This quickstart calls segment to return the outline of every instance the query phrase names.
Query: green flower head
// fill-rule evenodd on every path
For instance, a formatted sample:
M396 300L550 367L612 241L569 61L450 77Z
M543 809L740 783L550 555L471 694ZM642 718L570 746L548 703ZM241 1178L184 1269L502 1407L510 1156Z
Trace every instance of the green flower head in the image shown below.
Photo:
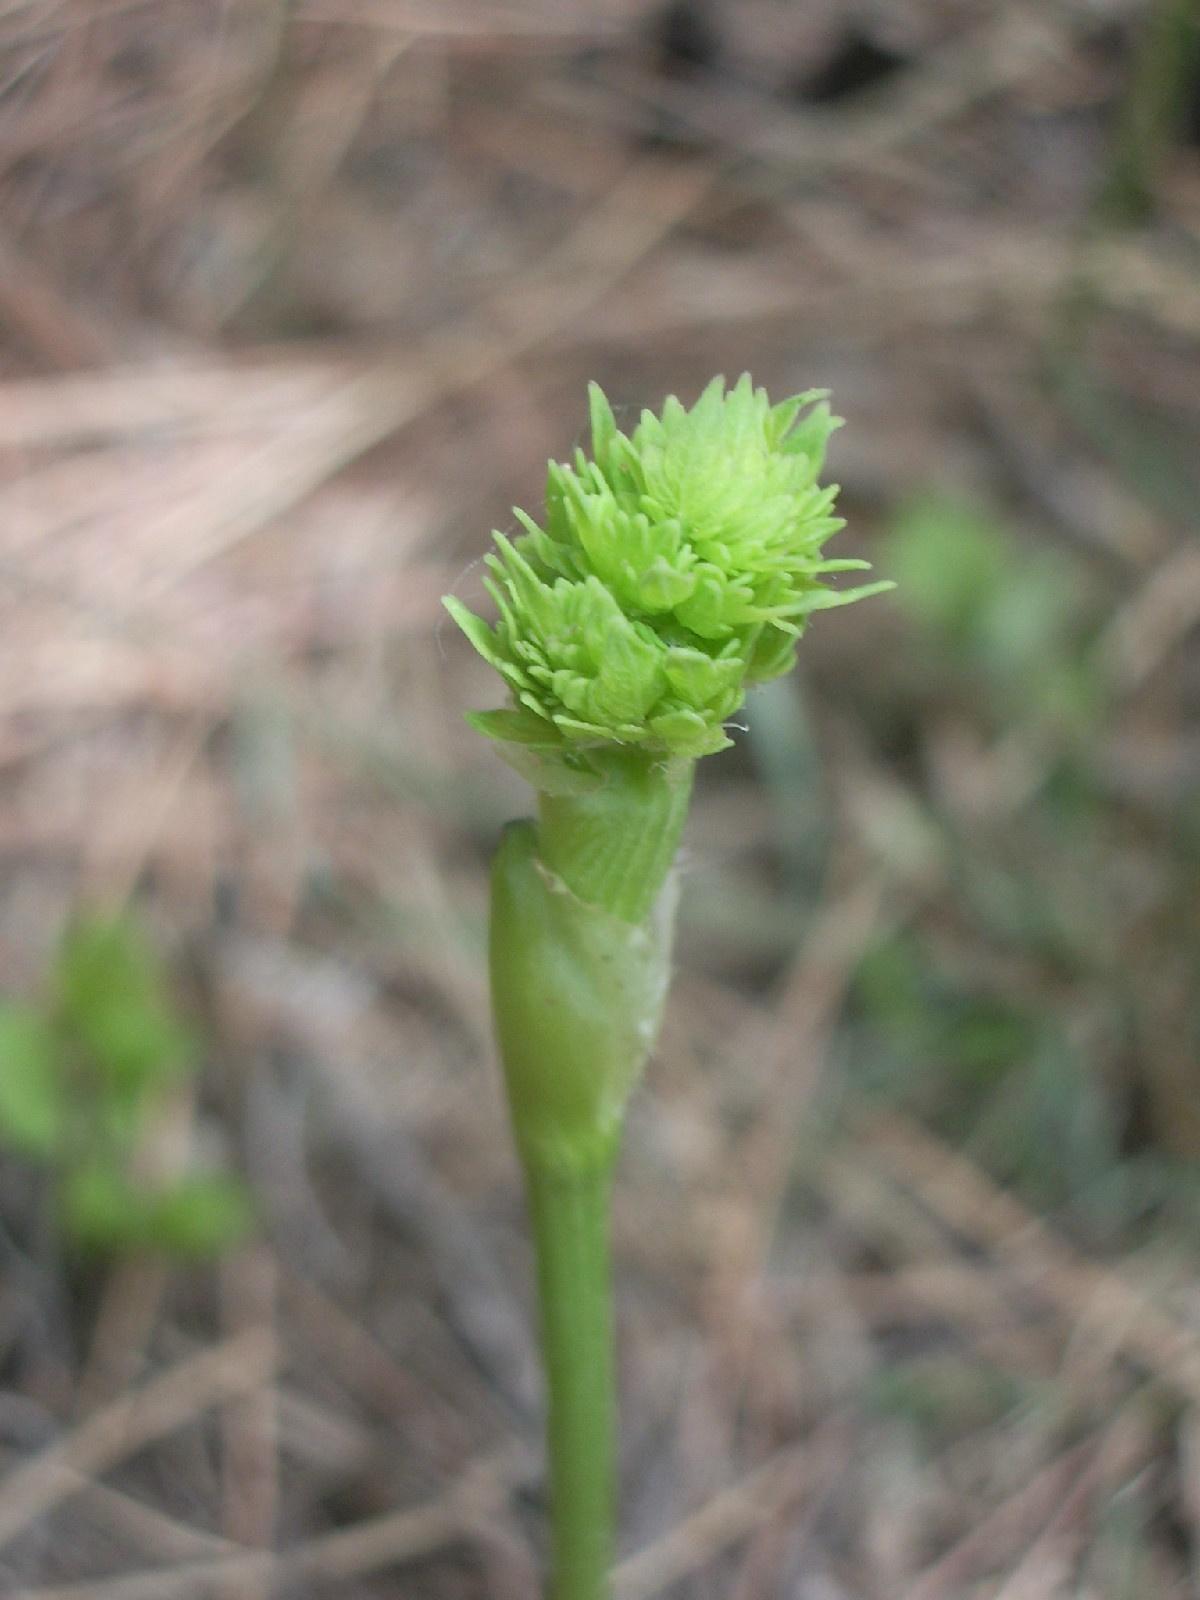
M773 405L745 374L731 390L715 378L690 410L670 396L659 417L645 411L630 436L620 432L600 387L590 385L592 459L578 449L571 465L549 464L544 525L516 510L523 533L512 542L497 532L485 585L500 615L492 628L452 597L444 604L476 648L501 673L511 693L510 709L470 715L473 726L503 744L523 769L584 768L597 747L636 746L658 756L698 757L729 745L724 724L742 707L748 687L787 671L809 614L892 587L886 581L838 591L827 582L834 572L868 567L861 559L825 559L823 545L844 524L832 512L838 487L819 483L829 436L840 424L817 389Z

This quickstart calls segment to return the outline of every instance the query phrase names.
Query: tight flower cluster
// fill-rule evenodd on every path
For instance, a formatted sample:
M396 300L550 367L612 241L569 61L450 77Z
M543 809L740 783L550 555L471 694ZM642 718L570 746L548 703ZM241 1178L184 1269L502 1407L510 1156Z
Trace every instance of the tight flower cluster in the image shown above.
M824 559L823 545L844 523L831 513L838 487L819 485L828 438L839 425L817 389L773 405L745 374L731 390L715 378L690 410L671 396L658 417L646 411L630 436L620 432L600 387L590 386L592 460L579 449L571 465L549 465L544 526L517 510L523 533L512 542L497 532L485 585L500 615L492 628L452 597L444 604L479 652L500 672L511 692L512 708L470 716L478 731L545 757L620 744L667 756L698 757L729 745L724 724L741 707L748 687L787 671L808 615L892 587L882 582L839 591L826 582L832 573L869 566L860 559Z

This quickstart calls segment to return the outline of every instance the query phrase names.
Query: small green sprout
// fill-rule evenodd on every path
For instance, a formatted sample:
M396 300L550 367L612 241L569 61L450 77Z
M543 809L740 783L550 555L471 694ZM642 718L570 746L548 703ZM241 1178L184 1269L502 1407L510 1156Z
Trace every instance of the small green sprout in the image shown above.
M250 1224L250 1205L242 1184L221 1173L195 1172L154 1184L135 1174L136 1158L173 1083L195 1068L196 1042L176 1012L155 955L137 925L129 917L81 918L67 930L58 951L43 1003L0 1002L0 1144L52 1171L63 1228L77 1246L106 1253L145 1249L192 1257L218 1253L242 1236Z
M830 580L867 562L825 557L824 545L843 524L833 513L837 487L820 483L829 436L840 424L817 389L775 405L744 375L731 390L715 378L690 410L673 397L625 436L597 385L590 388L592 454L549 465L543 523L516 511L523 532L511 541L497 532L485 585L499 616L491 626L453 597L444 603L472 644L498 671L508 690L508 705L467 718L534 787L539 819L510 825L493 865L490 948L493 1009L516 1141L525 1169L536 1248L548 1390L555 1600L600 1600L607 1595L612 1532L613 1412L607 1219L609 1186L627 1101L656 1038L669 981L674 901L672 866L688 810L695 760L729 746L728 726L752 686L787 672L810 615L889 589L888 581L839 590Z

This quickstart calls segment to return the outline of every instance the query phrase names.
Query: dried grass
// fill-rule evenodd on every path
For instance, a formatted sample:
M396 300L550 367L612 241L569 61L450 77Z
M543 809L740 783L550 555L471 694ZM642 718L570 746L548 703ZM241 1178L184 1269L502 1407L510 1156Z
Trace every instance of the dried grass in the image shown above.
M1161 221L1135 234L1089 240L1083 230L1116 76L1104 35L1140 13L1135 5L858 8L917 64L837 111L804 109L783 94L838 38L847 7L713 7L735 71L666 71L646 6L246 0L28 0L0 11L0 467L0 952L7 989L30 988L72 903L137 899L181 965L213 1044L203 1096L185 1130L244 1164L264 1207L263 1240L213 1274L126 1264L106 1286L56 1258L24 1174L0 1183L0 1586L27 1599L530 1594L537 1568L537 1390L520 1201L490 1064L481 966L485 853L497 823L526 801L457 717L492 690L436 604L447 587L473 593L485 533L578 433L583 379L598 375L626 406L746 365L776 388L830 382L850 422L837 463L858 526L923 482L994 488L1112 579L1110 642L1126 704L1108 754L1158 800L1196 761L1179 732L1198 597L1194 558L1168 508L1149 504L1039 388L1037 364L1073 295L1090 295L1099 376L1197 428L1195 159L1165 173ZM813 632L812 682L838 839L804 939L779 869L773 800L736 760L702 786L688 870L693 905L664 1049L637 1112L616 1213L625 1404L623 1597L1186 1595L1198 1558L1193 1271L1058 1234L913 1121L842 1117L820 1151L802 1137L843 1054L843 1001L860 955L879 931L925 914L956 939L943 864L908 854L904 782L864 734L890 625L866 613ZM952 751L949 799L999 828L1045 780L1039 741L967 747L932 705L933 745ZM945 1436L929 1441L878 1393L913 1353L927 1355ZM1010 981L1044 994L1043 969L1014 960Z

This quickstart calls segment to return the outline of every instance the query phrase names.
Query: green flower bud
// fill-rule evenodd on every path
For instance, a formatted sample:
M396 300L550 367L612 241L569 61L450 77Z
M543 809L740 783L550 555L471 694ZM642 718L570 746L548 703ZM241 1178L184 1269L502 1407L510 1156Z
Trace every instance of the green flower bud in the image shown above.
M696 758L729 745L724 725L742 706L748 686L788 671L808 615L892 587L883 582L837 591L826 580L836 572L867 567L863 560L824 558L823 545L843 524L832 512L837 487L819 484L828 438L839 424L816 389L773 406L745 374L730 391L716 378L690 411L671 396L658 417L646 411L629 437L620 432L601 389L590 386L593 459L578 450L571 465L549 465L544 527L517 511L524 533L512 542L497 532L486 585L500 616L492 628L452 597L444 604L479 652L496 667L510 689L511 708L471 716L475 728L501 743L510 760L541 789L591 772L590 752L612 745L638 747L652 757Z

